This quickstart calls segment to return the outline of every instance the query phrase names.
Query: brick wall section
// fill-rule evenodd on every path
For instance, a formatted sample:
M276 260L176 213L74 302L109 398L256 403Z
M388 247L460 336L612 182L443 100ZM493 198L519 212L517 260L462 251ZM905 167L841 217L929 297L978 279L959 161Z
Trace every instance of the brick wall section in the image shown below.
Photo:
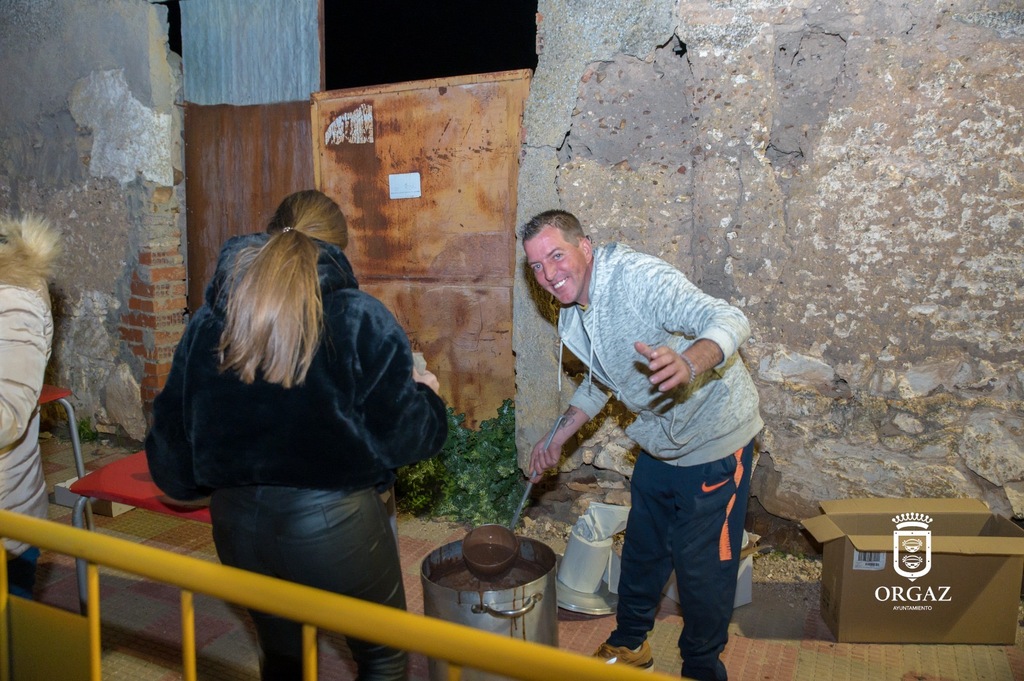
M127 311L121 318L120 336L132 353L142 361L144 367L141 382L141 398L145 412L150 413L153 400L165 384L174 351L184 329L184 314L186 307L186 276L183 258L178 246L168 248L144 249L139 255L138 265L132 275Z

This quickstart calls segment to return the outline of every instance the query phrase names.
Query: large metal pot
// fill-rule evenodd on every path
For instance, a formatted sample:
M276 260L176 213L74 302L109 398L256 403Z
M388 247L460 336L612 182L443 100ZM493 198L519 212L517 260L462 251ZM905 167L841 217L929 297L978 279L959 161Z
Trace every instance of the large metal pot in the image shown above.
M438 548L424 559L421 568L425 615L472 627L476 629L558 647L556 576L556 556L550 548L539 541L520 537L519 558L509 571L490 581L478 579L465 565L462 555L462 541L457 541ZM431 681L447 681L449 664L442 660L429 659L429 672ZM499 680L508 678L464 667L462 677L463 681Z

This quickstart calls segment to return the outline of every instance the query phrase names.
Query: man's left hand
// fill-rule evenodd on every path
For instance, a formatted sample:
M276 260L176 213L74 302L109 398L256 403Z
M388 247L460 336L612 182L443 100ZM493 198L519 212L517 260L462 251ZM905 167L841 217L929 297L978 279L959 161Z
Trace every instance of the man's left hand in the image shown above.
M651 371L650 382L656 386L660 392L666 392L692 380L688 366L676 351L666 346L661 346L654 349L638 340L634 345L635 349L648 360L648 364Z

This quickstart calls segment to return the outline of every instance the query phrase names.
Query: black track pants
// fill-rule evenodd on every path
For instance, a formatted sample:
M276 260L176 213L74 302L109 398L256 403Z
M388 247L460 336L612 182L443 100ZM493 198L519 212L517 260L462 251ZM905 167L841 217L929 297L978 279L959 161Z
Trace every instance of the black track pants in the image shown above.
M718 461L690 467L674 466L644 454L639 456L631 482L632 505L628 519L622 556L616 617L617 628L608 639L609 644L634 648L642 643L653 626L664 586L675 568L683 625L679 646L683 661L682 676L703 681L726 681L726 671L719 658L728 640L728 626L732 615L750 480L753 442Z

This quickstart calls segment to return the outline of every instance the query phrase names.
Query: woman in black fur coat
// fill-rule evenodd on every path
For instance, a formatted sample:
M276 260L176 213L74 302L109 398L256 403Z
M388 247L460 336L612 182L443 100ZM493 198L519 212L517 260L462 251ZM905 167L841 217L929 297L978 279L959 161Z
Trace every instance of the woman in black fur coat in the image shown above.
M446 408L433 373L415 371L408 336L382 303L360 290L343 250L347 242L346 220L335 202L320 192L309 190L285 198L265 233L235 237L225 244L203 305L192 318L176 350L167 384L154 403L153 425L145 444L153 479L168 496L185 502L209 496L215 545L224 564L399 608L406 608L396 539L379 493L392 486L397 468L438 454L447 437ZM298 623L253 611L261 648L262 679L301 678L301 628ZM361 679L405 679L406 652L362 641L348 640Z

